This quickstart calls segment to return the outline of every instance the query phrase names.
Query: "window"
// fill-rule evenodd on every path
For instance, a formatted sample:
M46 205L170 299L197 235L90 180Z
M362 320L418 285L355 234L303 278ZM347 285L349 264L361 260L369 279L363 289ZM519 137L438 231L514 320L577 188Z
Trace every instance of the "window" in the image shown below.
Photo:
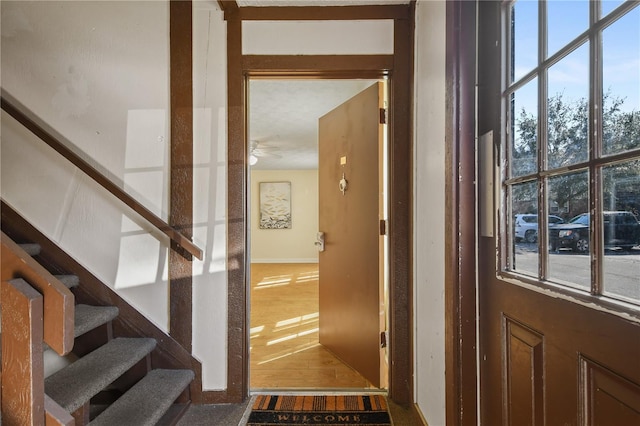
M503 10L506 58L503 100L506 131L502 141L502 191L505 210L501 271L535 285L551 286L605 302L640 306L640 6L636 1L528 1L505 2Z

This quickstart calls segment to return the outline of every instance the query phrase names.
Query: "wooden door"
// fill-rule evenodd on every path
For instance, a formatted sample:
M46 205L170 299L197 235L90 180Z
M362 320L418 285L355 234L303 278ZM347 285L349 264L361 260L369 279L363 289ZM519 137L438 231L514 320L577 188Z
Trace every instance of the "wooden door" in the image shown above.
M324 233L324 250L319 255L319 342L377 387L381 386L381 352L380 335L384 322L381 293L380 256L380 218L381 180L379 151L383 140L380 110L383 99L383 83L376 83L319 119L319 230ZM344 178L345 186L341 188L340 183Z
M516 136L519 127L504 125L500 102L510 102L517 114L524 110L522 100L529 95L514 83L513 96L503 89L500 77L511 62L501 65L502 48L495 40L503 40L501 29L518 31L523 23L538 22L522 9L513 12L516 20L502 26L501 19L511 8L537 7L535 3L478 2L480 14L478 80L478 134L484 135L493 130L496 149L494 163L478 172L490 179L495 177L500 194L483 205L501 207L495 211L488 208L479 211L481 224L485 220L493 224L492 232L478 237L478 282L480 334L480 409L482 425L640 425L640 303L637 272L640 264L640 252L621 254L605 251L598 232L592 232L590 259L583 263L584 256L569 252L550 252L547 248L548 231L539 232L538 244L514 241L510 219L524 203L526 180L506 179L516 166L509 156L515 145L507 145L510 137L503 129L511 129ZM543 217L551 212L547 204L559 187L552 182L567 174L543 162L538 166L534 157L530 162L536 167L547 167L545 171L551 177L532 176L532 197L526 201ZM606 290L613 289L625 277L629 280L628 290L633 291L636 299L624 304L617 296L604 294ZM603 208L597 204L600 194L597 186L589 188L589 199L594 210ZM543 91L532 91L539 105L546 102L547 94ZM585 271L592 283L579 284L577 277ZM534 71L541 76L549 75L546 62ZM595 182L600 171L595 163L590 170L595 174L590 182ZM536 263L527 269L519 267L528 258ZM561 267L569 273L562 281L556 271ZM522 191L519 199L509 198L517 189ZM582 81L583 87L589 88L588 72ZM493 168L501 164L501 171L493 176ZM543 218L539 229L549 228ZM552 96L558 86L553 86L548 96ZM547 146L542 138L539 150Z
M632 322L595 309L489 277L489 271L483 268L480 312L482 344L481 395L483 424L511 425L625 425L640 424L640 327ZM488 252L490 244L483 244L480 252ZM482 256L481 261L488 261L487 256Z

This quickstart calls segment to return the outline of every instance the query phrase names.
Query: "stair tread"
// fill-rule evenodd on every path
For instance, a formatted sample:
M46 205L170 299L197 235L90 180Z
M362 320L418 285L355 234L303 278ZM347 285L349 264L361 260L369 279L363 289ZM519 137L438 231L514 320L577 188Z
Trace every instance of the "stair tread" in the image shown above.
M90 423L91 426L112 425L123 425L150 426L155 425L194 378L194 373L190 370L177 370L155 369L149 373Z
M75 411L142 359L154 349L156 345L155 339L149 338L116 338L45 379L45 393L65 409L71 413Z
M70 289L78 286L79 284L79 277L75 275L69 275L65 274L63 275L54 275L56 279L63 283L66 287Z
M36 243L20 243L22 244L18 244L25 252L31 256L36 256L40 253L41 249L40 245Z
M119 313L119 308L112 306L96 306L81 304L75 305L74 330L74 337L78 337L116 318ZM45 341L43 349L46 350L50 350L50 348Z
M119 309L114 306L94 306L82 304L75 305L75 325L74 329L76 337L80 336L87 332L92 330L116 318L119 313Z

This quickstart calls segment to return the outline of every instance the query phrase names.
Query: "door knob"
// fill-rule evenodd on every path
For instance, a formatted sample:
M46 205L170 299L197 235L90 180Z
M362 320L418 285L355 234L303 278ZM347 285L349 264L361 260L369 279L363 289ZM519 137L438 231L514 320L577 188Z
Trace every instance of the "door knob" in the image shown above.
M318 247L318 251L320 252L323 252L325 248L325 245L324 232L318 232L316 236L316 241L313 243Z

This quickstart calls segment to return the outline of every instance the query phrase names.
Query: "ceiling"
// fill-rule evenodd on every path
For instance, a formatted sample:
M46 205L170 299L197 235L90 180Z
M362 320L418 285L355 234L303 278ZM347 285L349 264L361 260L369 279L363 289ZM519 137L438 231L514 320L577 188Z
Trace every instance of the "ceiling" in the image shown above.
M317 169L318 119L375 82L375 80L257 80L250 80L249 89L249 134L250 148L258 161L251 167L257 170L280 169Z

